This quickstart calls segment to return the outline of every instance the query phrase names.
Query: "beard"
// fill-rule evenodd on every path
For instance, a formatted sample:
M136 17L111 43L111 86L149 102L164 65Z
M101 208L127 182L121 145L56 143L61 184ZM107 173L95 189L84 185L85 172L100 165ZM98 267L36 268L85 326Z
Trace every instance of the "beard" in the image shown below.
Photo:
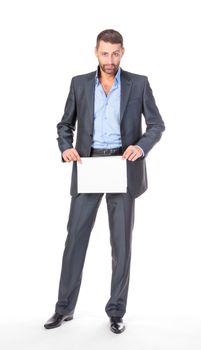
M111 75L115 75L117 73L119 66L120 65L110 64L112 65L105 64L101 64L99 63L102 70L107 74Z

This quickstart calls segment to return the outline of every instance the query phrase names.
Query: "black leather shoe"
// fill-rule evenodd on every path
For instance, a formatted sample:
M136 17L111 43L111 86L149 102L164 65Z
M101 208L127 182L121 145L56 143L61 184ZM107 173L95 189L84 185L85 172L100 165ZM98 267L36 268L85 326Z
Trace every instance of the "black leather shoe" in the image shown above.
M115 333L117 334L121 333L125 330L125 326L123 322L123 319L121 317L113 316L115 317L110 317L110 330Z
M73 319L73 314L65 315L61 315L56 312L53 315L44 325L45 328L48 329L59 327L62 323L64 321L68 321Z

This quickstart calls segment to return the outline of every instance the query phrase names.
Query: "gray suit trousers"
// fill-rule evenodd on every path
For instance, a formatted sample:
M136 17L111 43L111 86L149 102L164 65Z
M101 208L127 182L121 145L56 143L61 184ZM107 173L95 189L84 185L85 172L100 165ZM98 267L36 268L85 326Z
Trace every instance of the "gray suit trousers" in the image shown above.
M94 225L98 209L104 193L82 193L75 196L71 197L71 201L67 228L68 234L66 239L62 262L60 281L59 285L58 300L55 306L55 312L64 315L74 313L75 308L78 297L82 279L82 273L87 249L91 232ZM135 198L128 192L126 193L106 193L106 199L109 222L112 263L112 273L110 297L105 307L105 311L109 317L114 316L124 317L126 310L130 273L132 234L134 223L134 214Z

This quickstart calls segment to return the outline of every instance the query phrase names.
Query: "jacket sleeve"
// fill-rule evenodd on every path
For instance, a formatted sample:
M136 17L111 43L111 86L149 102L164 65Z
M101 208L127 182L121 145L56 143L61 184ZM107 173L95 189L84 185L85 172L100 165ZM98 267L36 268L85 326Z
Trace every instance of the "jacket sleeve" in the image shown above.
M144 152L144 156L146 156L151 149L160 139L162 135L162 133L165 129L165 126L157 106L147 77L145 77L145 82L143 94L143 107L142 112L145 118L146 126L146 131L138 141L137 144L138 145L142 148Z
M70 86L70 90L67 98L64 110L64 113L61 120L57 125L57 132L58 136L57 139L59 148L62 154L66 149L73 148L73 138L75 129L76 121L76 102L74 88L74 83L73 78L72 78ZM64 160L62 156L61 154L61 158L64 163Z

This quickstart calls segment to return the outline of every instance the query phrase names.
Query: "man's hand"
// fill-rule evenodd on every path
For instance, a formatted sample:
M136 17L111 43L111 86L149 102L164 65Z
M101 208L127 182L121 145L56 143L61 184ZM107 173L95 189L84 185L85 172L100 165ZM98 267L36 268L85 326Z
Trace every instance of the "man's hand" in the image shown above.
M129 145L131 146L128 146L126 150L124 152L122 156L122 159L128 159L130 161L134 161L140 157L142 156L142 152L140 148L139 147L134 145Z
M76 149L75 148L72 148L65 150L62 154L63 159L67 162L75 161L79 161L77 162L82 163L81 159Z

